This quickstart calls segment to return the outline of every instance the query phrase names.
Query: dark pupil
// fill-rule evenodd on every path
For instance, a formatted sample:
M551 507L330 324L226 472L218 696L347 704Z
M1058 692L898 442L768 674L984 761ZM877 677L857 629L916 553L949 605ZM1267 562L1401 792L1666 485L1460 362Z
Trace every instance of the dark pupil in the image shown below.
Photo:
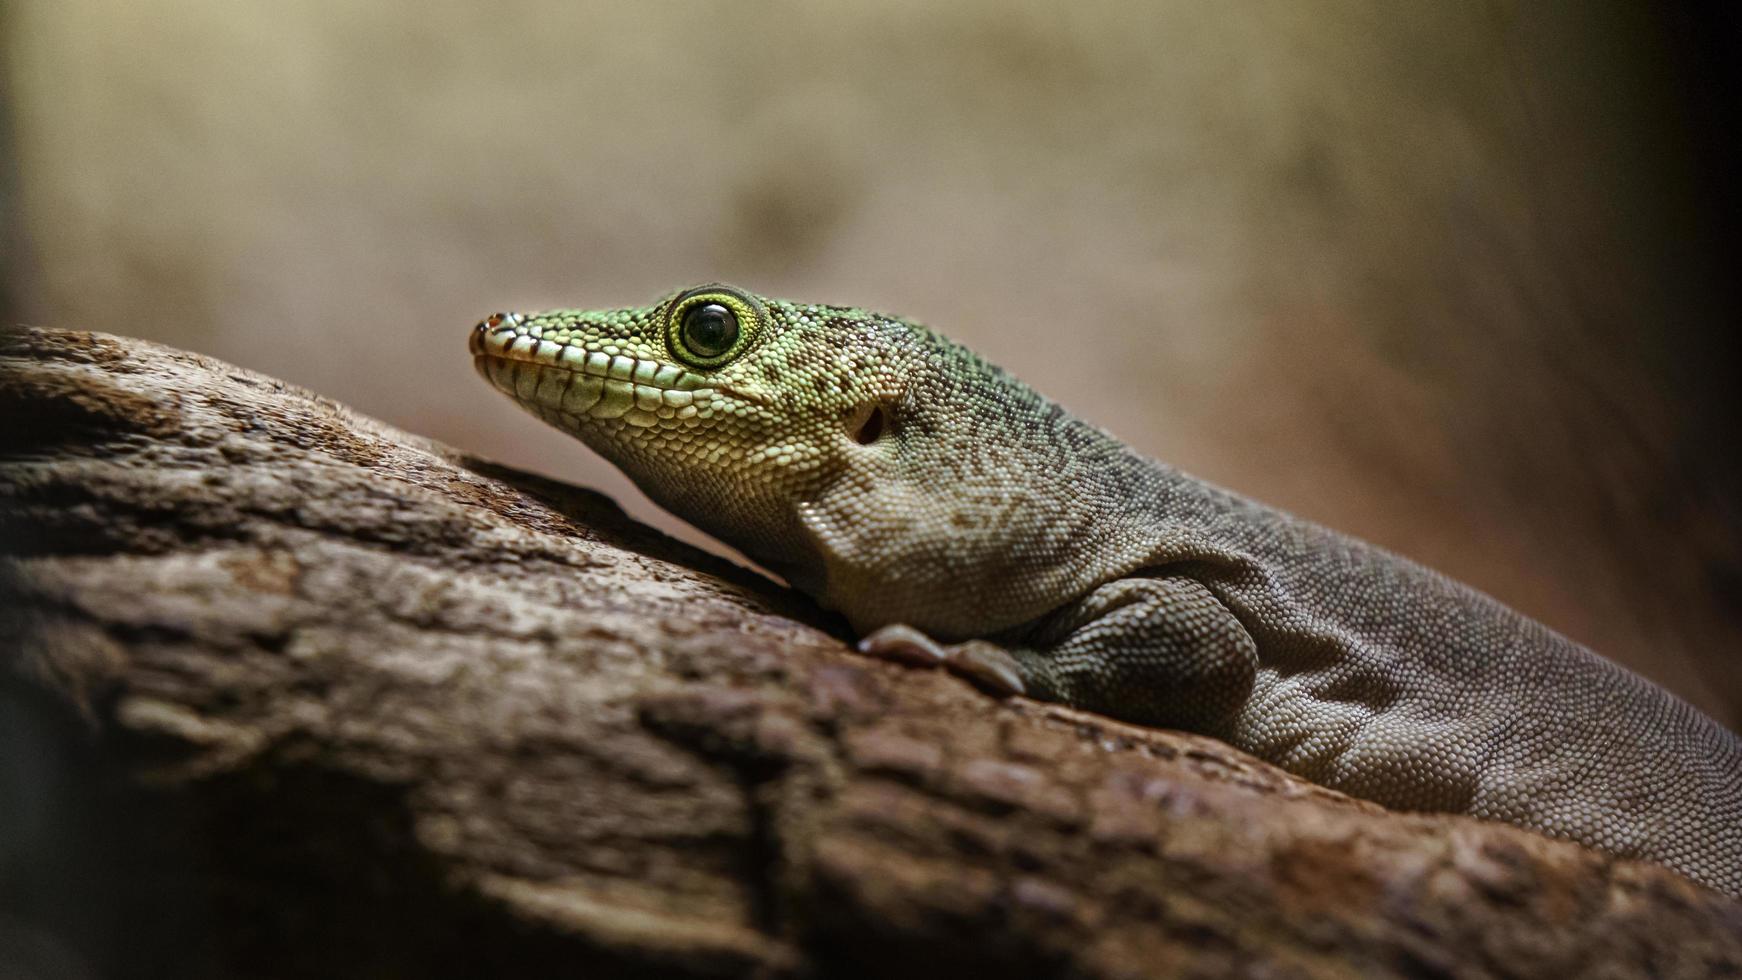
M686 344L694 353L707 357L716 356L729 350L738 337L739 329L736 315L727 307L718 303L704 303L691 308L684 314L683 337Z

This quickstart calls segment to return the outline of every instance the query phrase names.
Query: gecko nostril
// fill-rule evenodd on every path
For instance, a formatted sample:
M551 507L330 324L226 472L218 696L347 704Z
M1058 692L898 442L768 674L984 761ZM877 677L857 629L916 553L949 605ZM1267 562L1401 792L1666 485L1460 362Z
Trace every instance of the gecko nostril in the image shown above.
M468 346L471 353L475 355L480 355L487 352L487 341L493 331L497 331L506 323L513 322L510 314L495 313L476 324L468 337Z

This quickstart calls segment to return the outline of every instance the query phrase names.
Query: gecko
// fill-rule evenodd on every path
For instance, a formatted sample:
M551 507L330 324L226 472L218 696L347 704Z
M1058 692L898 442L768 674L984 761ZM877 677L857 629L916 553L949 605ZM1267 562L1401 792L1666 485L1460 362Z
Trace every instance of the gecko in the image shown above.
M1480 592L1403 557L1208 483L1136 451L945 336L907 319L858 308L782 301L716 282L676 292L646 307L491 314L468 333L475 368L495 389L610 460L658 505L744 553L848 620L867 655L948 669L997 695L1029 695L1143 725L1203 732L1311 781L1397 810L1460 813L1513 824L1625 857L1654 861L1731 896L1742 895L1742 739L1676 696Z

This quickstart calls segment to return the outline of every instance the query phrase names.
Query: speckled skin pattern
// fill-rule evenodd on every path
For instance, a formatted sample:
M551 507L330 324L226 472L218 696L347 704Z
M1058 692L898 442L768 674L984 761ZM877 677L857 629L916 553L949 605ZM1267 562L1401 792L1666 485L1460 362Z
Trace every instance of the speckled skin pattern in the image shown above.
M1742 894L1742 739L1672 695L1478 592L1386 551L1260 505L1144 457L963 348L912 322L859 309L789 303L714 284L681 292L647 308L493 315L470 334L479 373L528 410L581 439L622 469L658 503L771 567L865 632L902 622L945 645L989 649L1021 675L1009 688L1140 723L1204 731L1314 781L1397 809L1460 812L1512 823L1624 855L1654 860L1729 894Z

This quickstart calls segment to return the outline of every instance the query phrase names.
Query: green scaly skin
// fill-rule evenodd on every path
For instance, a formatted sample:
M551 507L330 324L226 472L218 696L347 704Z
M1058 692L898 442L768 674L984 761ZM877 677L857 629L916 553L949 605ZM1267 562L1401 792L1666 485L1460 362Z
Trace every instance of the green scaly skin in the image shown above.
M1676 697L1475 591L1391 553L1257 504L1142 456L973 354L918 324L865 310L784 302L713 284L675 294L648 308L495 315L473 329L470 346L481 375L528 410L580 439L621 468L656 502L763 563L850 620L874 655L946 665L991 689L1063 702L1135 722L1205 732L1319 783L1399 809L1472 813L1663 864L1730 894L1742 894L1742 740Z

